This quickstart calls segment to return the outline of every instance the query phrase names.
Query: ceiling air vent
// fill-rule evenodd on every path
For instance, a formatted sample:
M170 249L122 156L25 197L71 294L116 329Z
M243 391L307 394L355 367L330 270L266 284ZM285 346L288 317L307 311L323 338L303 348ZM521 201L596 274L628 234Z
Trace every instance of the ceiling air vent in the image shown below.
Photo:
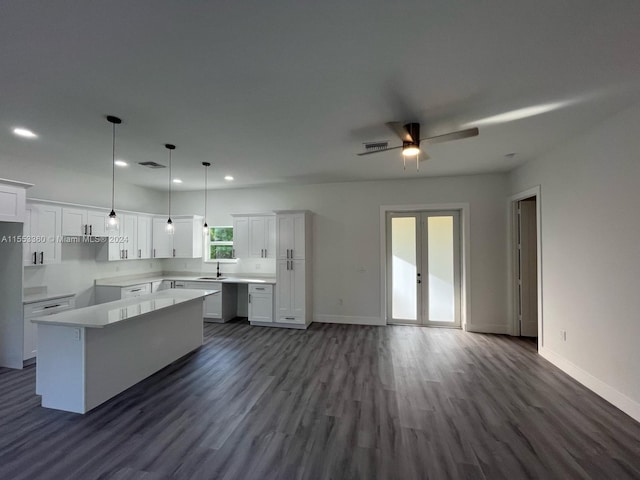
M384 150L388 148L388 141L380 141L378 142L370 142L364 143L365 152L371 152L375 151Z
M138 164L142 166L154 169L162 168L166 168L165 166L152 161L146 161L144 162L139 162Z

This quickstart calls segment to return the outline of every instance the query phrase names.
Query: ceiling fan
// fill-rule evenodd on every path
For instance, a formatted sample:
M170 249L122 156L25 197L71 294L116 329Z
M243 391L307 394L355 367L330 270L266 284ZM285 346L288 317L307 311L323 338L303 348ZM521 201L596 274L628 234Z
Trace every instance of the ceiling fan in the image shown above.
M421 142L433 144L462 139L477 136L479 132L478 128L471 128L430 137L420 138L420 124L415 122L404 124L400 122L389 122L385 124L398 135L402 142L401 146L388 147L387 142L377 142L365 143L365 151L357 154L359 156L368 155L392 150L401 149L406 169L406 158L415 156L417 169L418 169L420 152L423 154L423 159L428 159L428 156L420 147Z

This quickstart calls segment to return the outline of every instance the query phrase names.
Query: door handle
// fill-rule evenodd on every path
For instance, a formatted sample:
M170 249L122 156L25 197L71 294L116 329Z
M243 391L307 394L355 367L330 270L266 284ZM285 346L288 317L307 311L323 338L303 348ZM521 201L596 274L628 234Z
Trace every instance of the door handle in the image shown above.
M44 252L40 252L40 264L43 264Z
M37 264L37 252L34 252L33 255L33 264Z

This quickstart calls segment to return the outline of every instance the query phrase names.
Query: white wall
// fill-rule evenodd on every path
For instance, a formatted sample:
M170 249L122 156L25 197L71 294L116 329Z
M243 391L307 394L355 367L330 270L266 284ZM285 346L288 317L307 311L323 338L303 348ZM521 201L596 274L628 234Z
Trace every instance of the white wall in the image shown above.
M381 306L380 295L380 205L468 203L470 207L470 240L471 328L488 331L507 332L506 281L506 221L504 213L504 202L508 192L507 174L432 178L377 182L363 182L225 190L216 191L210 198L208 225L231 225L230 213L257 213L280 209L307 209L313 212L314 319L336 321L380 323ZM176 214L203 214L203 192L176 193L173 198ZM167 263L173 269L199 270L202 266L201 261L172 261ZM241 273L255 273L254 267L250 264L239 268L249 268ZM232 267L224 264L223 271L232 271Z
M24 267L24 287L46 287L50 293L77 293L76 304L78 308L93 304L93 283L95 278L143 273L162 270L162 263L158 260L136 260L116 262L99 262L95 261L97 245L84 244L62 244L62 264L58 265ZM35 185L27 190L28 199L34 198L104 207L110 208L111 198L111 177L104 178L71 171L53 165L42 165L22 160L18 161L5 157L0 157L0 177L32 183ZM116 208L155 213L163 211L166 195L162 192L144 188L122 182L116 182Z
M640 277L640 216L637 209L640 204L640 134L640 105L636 105L535 161L530 161L510 175L511 192L515 194L535 185L541 185L541 209L543 312L543 348L541 353L576 378L640 421L640 349L637 344L640 336L638 281ZM561 341L560 330L567 330L567 342Z

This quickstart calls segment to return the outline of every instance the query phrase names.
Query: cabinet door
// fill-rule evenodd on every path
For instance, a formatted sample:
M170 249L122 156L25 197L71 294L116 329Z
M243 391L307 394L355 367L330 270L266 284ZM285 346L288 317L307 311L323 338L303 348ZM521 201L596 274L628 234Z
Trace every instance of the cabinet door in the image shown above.
M83 209L67 208L62 208L62 236L81 236L88 234L87 224L87 211Z
M143 216L138 216L137 224L136 247L137 247L135 253L136 258L145 259L151 258L152 241L151 240L152 227L151 222L151 217Z
M269 294L261 294L249 293L248 318L249 321L262 322L273 322L273 297Z
M285 316L292 316L291 299L291 271L287 269L287 267L290 261L284 260L280 260L277 262L276 273L276 313L278 318Z
M23 227L23 235L27 241L23 243L23 265L27 266L32 265L36 265L38 260L37 257L37 246L35 242L31 242L31 237L35 235L36 227L32 224L35 220L35 214L33 214L34 206L30 204L27 204L25 210L25 215Z
M204 304L204 318L215 318L217 319L222 318L222 292L215 294L205 297Z
M0 222L9 222L24 223L24 217L26 194L25 188L11 185L1 184L0 187Z
M265 217L249 217L248 220L249 224L248 228L249 236L248 258L264 258L265 242L265 237L266 233L265 226Z
M27 360L36 357L37 353L37 325L31 322L31 317L24 317L24 326L23 349L23 360Z
M110 234L112 235L117 233L107 231L108 212L104 211L93 210L89 210L87 213L87 223L89 227L89 235L96 237L105 237ZM122 222L122 218L119 220Z
M270 216L265 218L265 240L266 258L276 258L276 220L275 216Z
M292 224L293 236L291 244L292 253L292 258L297 259L305 259L305 214L292 214Z
M47 240L39 243L33 244L34 249L37 250L37 260L38 264L59 264L61 261L61 244L58 237L61 235L61 225L62 211L61 207L43 204L33 206L33 219L36 221L32 224L36 231L35 235Z
M194 255L193 250L194 234L193 219L175 219L174 224L175 229L173 236L173 256L177 258L193 258Z
M134 259L138 257L136 249L137 241L137 230L138 220L137 215L125 214L122 219L120 234L123 240L122 244L123 258L126 259Z
M298 317L304 322L304 320L306 309L306 292L305 269L305 262L302 260L295 260L290 262L291 286L291 312L293 316Z
M233 224L234 232L233 230L234 240L234 258L247 258L249 253L249 217L234 217Z
M276 218L277 240L277 259L285 259L289 258L290 249L293 248L293 219L292 215L278 215Z
M173 235L167 233L166 228L167 218L158 217L152 219L153 229L152 241L153 245L152 258L168 258L172 257L173 241Z

